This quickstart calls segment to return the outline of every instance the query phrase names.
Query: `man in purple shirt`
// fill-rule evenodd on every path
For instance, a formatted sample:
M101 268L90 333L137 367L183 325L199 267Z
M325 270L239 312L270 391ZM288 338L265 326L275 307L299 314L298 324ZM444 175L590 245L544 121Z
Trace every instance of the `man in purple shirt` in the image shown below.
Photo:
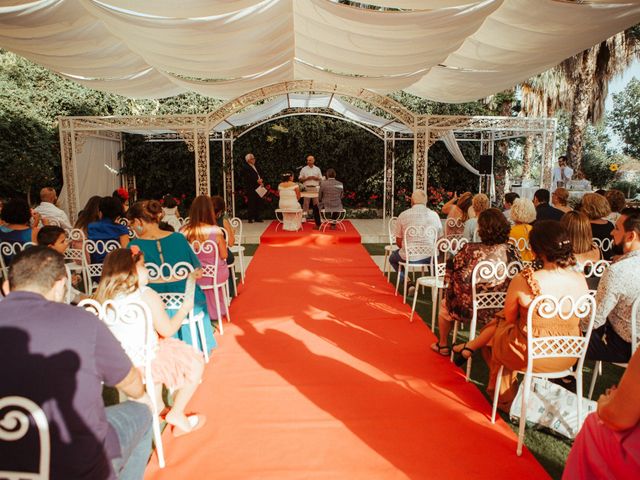
M141 479L150 454L151 444L151 413L144 403L128 401L105 409L102 397L103 384L116 387L132 398L142 398L145 393L140 374L106 326L95 316L79 308L60 303L65 296L66 274L63 256L43 245L25 249L13 259L9 273L10 294L0 302L0 398L14 395L29 398L43 409L49 424L51 448L50 479ZM38 471L37 437L29 433L15 442L0 442L0 470ZM0 411L0 421L7 412Z

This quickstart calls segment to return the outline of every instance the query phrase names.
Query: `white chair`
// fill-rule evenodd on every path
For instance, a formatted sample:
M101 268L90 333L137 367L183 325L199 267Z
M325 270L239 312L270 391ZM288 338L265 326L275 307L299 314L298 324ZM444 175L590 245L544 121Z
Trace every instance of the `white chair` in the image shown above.
M631 355L632 357L640 344L640 330L638 327L638 309L640 306L640 296L633 302L630 323L631 321ZM592 398L598 376L602 373L602 361L596 361L589 389L588 398ZM615 365L624 368L628 368L628 363L611 362Z
M91 294L97 287L97 283L93 281L95 277L99 279L102 273L103 263L94 263L91 256L96 254L100 255L104 254L105 255L114 250L121 248L119 241L115 240L93 240L85 239L83 243L83 248L87 255L83 257L85 261L85 274L88 280L88 285L89 287L86 293Z
M403 237L403 244L405 252L405 260L399 263L398 273L396 283L395 295L397 295L400 281L400 271L404 269L404 280L403 303L406 303L408 280L408 276L410 272L420 271L424 274L425 270L430 269L430 263L411 263L426 258L430 258L435 254L436 242L438 238L438 231L435 227L415 226L409 226L405 231Z
M454 218L447 218L445 221L445 238L459 238L463 237L464 226L464 222L462 220ZM452 229L454 233L449 233Z
M582 370L595 315L595 301L591 295L584 295L577 299L566 296L559 299L550 295L540 295L533 300L528 309L527 320L527 370L516 372L524 374L521 411L517 449L517 455L521 456L523 443L528 399L531 392L532 377L536 377L548 379L572 376L576 378L577 412L577 423L575 433L579 431L582 424ZM530 334L533 330L532 321L534 313L543 318L557 318L567 321L574 316L581 320L588 318L588 326L584 336L556 336L534 337ZM539 359L550 359L553 358L578 358L575 371L570 368L565 370L553 372L534 372L534 362ZM497 377L494 395L491 422L495 423L502 373L504 366L500 366Z
M238 295L237 282L235 258L233 263L227 263L229 271L230 277L233 283L236 296ZM221 228L224 236L225 241L228 242L229 234L225 228ZM232 299L231 299L230 294L228 298L230 304ZM230 249L232 247L227 247ZM240 260L237 261L240 262ZM244 251L244 246L243 249Z
M346 226L344 225L344 221L346 218L346 209L339 210L341 211L328 212L324 209L320 210L321 225L320 230L325 231L328 226L332 225L340 228L341 230L346 231ZM337 214L336 218L332 218L331 214ZM326 216L329 214L331 216Z
M136 367L143 366L143 381L152 406L152 426L160 469L165 467L165 461L160 427L159 412L155 383L152 376L151 363L157 342L157 336L153 325L151 312L146 304L141 301L120 302L108 300L102 304L92 299L85 299L78 304L100 318L108 327L121 344L124 350ZM145 338L141 347L138 335L132 332L138 333Z
M278 222L276 226L276 232L281 227L283 227L284 223L284 218L285 214L290 214L295 215L296 219L296 224L298 227L296 231L303 230L302 223L302 216L303 212L302 209L279 209L281 208L275 210L275 215Z
M33 242L27 242L23 243L19 242L0 242L0 268L1 268L3 277L6 279L8 278L8 268L13 256L24 250L27 247L35 245Z
M613 250L614 244L613 239L611 238L607 238L601 239L593 237L592 240L593 245L599 248L602 253L604 254L608 252Z
M465 237L458 238L441 238L436 243L435 253L432 258L431 265L431 276L423 276L417 279L410 320L412 322L415 311L418 293L421 286L430 288L432 300L432 313L431 330L434 331L435 327L436 312L438 304L441 299L441 292L446 286L444 280L446 268L446 263L449 255L455 255L468 241ZM442 254L442 260L439 258Z
M218 266L217 261L213 263L206 263L201 259L203 274L203 278L210 278L213 284L199 287L204 291L209 290L213 290L215 301L219 328L221 336L224 332L219 294L222 293L227 311L226 317L228 322L232 321L229 312L230 302L230 296L228 288L228 281L218 281ZM196 255L205 254L214 254L216 259L220 258L217 244L211 240L207 240L203 242L196 241L191 243L191 247Z
M241 219L237 217L234 217L230 219L231 226L234 230L234 237L235 243L233 247L230 247L230 251L236 256L238 257L240 264L240 268L241 280L244 285L245 281L245 271L244 256L245 248L243 245L244 238L243 237L243 224ZM237 287L236 289L236 296L237 294ZM234 277L235 280L235 274Z
M179 223L180 221L181 226L184 226L188 224L190 219L189 217L184 217L186 218L178 218Z
M389 257L393 251L397 250L399 248L396 244L395 229L397 222L397 217L390 217L388 224L388 228L389 244L385 246L383 266L383 274L386 273L388 282L390 280L390 276L392 269L388 261Z
M472 316L469 327L469 341L473 340L476 336L478 313L481 310L490 309L499 310L504 307L506 296L506 288L499 290L479 291L479 285L489 283L502 283L509 279L513 279L523 268L523 264L517 261L511 262L507 264L504 262L494 262L485 260L478 263L474 268L472 275ZM472 362L472 357L469 357L466 363L466 381L469 382ZM454 322L453 343L455 344L459 327L458 322ZM451 361L453 359L455 352L451 351Z
M161 264L145 263L149 275L149 279L151 283L155 282L166 283L184 280L195 270L189 262L178 262L172 265L167 263ZM202 349L206 362L209 361L208 349L204 328L204 314L195 315L193 309L181 324L188 325L192 341L192 348L198 352L197 339L200 338ZM160 292L157 294L162 298L166 310L173 311L177 311L181 306L185 298L185 291L178 291L176 292Z
M83 250L82 246L86 239L83 231L79 229L72 229L66 232L71 243L63 255L68 268L71 273L77 273L81 275L83 280L84 290L85 292L89 292L89 285L85 267L88 257ZM81 248L77 248L78 245Z
M0 478L11 480L48 480L50 468L50 435L48 421L44 412L36 403L27 398L19 396L7 396L0 399L0 442L12 442L21 440L28 432L31 425L30 416L38 431L39 451L38 472L22 472L6 470L0 470Z
M582 264L584 275L589 283L589 279L601 278L604 273L610 264L610 262L606 260L600 260L596 261L586 261ZM595 296L597 289L590 288L590 291L593 296Z
M116 222L128 228L128 236L130 240L138 237L134 230L130 225L130 223L127 218L122 217Z

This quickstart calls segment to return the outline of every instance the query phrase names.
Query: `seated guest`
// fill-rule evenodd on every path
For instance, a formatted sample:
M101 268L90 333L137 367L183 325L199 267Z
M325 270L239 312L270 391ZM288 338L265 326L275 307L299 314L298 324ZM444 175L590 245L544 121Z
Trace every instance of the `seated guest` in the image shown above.
M514 192L509 192L505 194L504 199L503 206L504 204L504 209L503 213L509 222L513 225L513 222L511 218L511 214L510 210L513 204L516 199L521 198L518 194Z
M561 223L567 230L572 245L578 268L582 270L586 262L598 262L601 258L601 253L598 247L593 244L591 226L588 218L584 213L576 211L569 211L561 218Z
M609 221L615 224L620 215L620 212L625 208L626 204L626 198L623 192L619 190L613 189L606 192L605 197L610 205L611 213L605 218Z
M61 303L65 293L66 273L63 256L48 247L36 246L17 254L10 268L9 283L11 292L0 304L0 398L15 395L29 398L42 408L49 424L50 440L50 478L55 479L87 479L142 478L151 450L151 413L145 404L133 400L105 408L102 397L102 384L114 386L131 398L140 399L145 393L140 374L109 330L96 316L82 309ZM12 442L2 441L0 445L0 458L10 461L15 470L26 470L22 467L33 466L34 450L30 448L11 448Z
M90 223L87 229L87 236L89 240L106 242L110 240L118 241L123 248L127 246L129 242L128 229L127 227L116 222L117 219L123 215L122 205L119 200L113 197L103 197L99 202L100 220ZM103 251L91 253L91 263L102 263L107 253Z
M497 209L491 208L482 212L478 219L478 229L481 242L465 244L455 256L447 262L445 280L448 287L445 291L438 318L439 330L439 342L431 345L431 349L442 355L449 355L448 337L452 326L452 322L459 321L469 322L472 317L472 284L473 270L480 261L489 261L509 263L520 260L517 248L509 242L510 225L502 213ZM481 283L478 287L482 292L495 291L505 291L510 281L508 277L504 281L490 280ZM478 325L482 326L488 322L496 312L489 309L483 309L478 312Z
M66 213L55 205L58 199L55 189L49 187L41 188L40 195L40 202L39 206L35 208L35 211L39 213L44 223L49 224L57 225L67 230L72 228Z
M564 213L563 211L553 207L549 204L550 196L549 190L543 189L538 189L534 194L533 203L536 209L536 221L545 220L555 220L559 221Z
M112 197L116 199L121 203L122 207L123 214L127 212L129 208L129 193L127 189L123 188L119 188L112 193Z
M473 196L472 192L465 192L459 197L455 194L442 208L442 213L447 215L447 218L445 234L447 236L462 236L464 229L464 223L468 220ZM453 226L449 223L453 223L458 225Z
M51 225L46 225L39 230L37 237L37 244L51 248L63 256L69 247L69 240L65 231L62 227ZM86 296L74 287L82 281L80 275L72 273L67 264L65 266L70 282L68 286L71 290L69 293L68 302L76 304Z
M201 245L208 240L217 244L219 256L214 252L202 251L196 254L200 263L206 265L217 265L217 283L223 283L229 279L229 269L226 261L228 250L222 229L218 226L213 205L209 197L200 195L192 202L189 213L189 222L183 227L181 231L190 243L197 242ZM207 310L211 319L218 319L214 289L203 289L206 298ZM213 285L213 278L205 277L198 280L198 285L205 287ZM222 315L226 315L227 311L224 296L219 292L219 303Z
M336 173L334 169L330 168L326 171L326 179L321 182L319 193L319 198L320 208L324 209L326 217L336 220L343 209L341 199L344 192L344 187L342 183L336 180ZM335 229L336 227L334 222L331 228Z
M162 207L158 201L151 200L137 202L130 208L127 214L131 226L138 236L130 242L130 246L137 245L145 256L145 261L157 265L166 265L173 266L181 262L186 262L196 269L201 267L200 261L194 252L183 234L163 231L159 227L159 223L162 213ZM205 337L208 349L214 348L216 344L207 307L207 302L205 296L200 287L196 285L194 315L203 314ZM181 293L185 291L186 279L166 282L151 282L149 286L159 293ZM174 336L203 350L199 336L192 340L189 325L183 325Z
M526 262L533 262L533 254L529 246L529 235L532 228L531 223L535 221L536 217L536 210L532 201L525 198L520 198L515 201L511 210L511 217L514 224L511 228L509 236L518 248L520 253L521 259Z
M611 248L605 248L611 245L612 233L614 228L614 224L605 219L611 212L609 204L605 197L596 193L588 193L583 196L582 201L581 210L589 219L591 225L592 237L599 240L604 248L602 252L604 259L609 260L613 257L613 252Z
M640 405L640 349L635 353L621 379L618 387L614 386L609 389L598 399L596 411L587 417L575 440L566 462L562 478L566 480L581 479L602 479L637 480L640 468Z
M516 370L525 370L527 366L527 334L526 330L528 309L534 298L539 295L568 296L576 300L584 295L588 295L588 287L583 274L574 271L575 260L569 238L565 228L558 221L536 221L530 234L530 245L536 257L543 266L536 270L529 266L512 280L507 291L504 308L479 334L476 338L464 344L454 346L453 350L458 354L457 363L461 364L479 348L488 346L490 376L487 390L490 395L495 388L497 376L500 366L505 365L502 374L498 405L501 410L508 412L517 390ZM548 319L541 316L536 312L533 316L533 329L536 336L580 335L579 319L575 316L567 320L554 318ZM537 359L533 372L560 371L570 368L576 363L577 358L559 358Z
M31 212L29 206L25 200L15 198L10 200L4 204L0 217L4 222L4 227L0 232L0 242L6 242L23 244L29 242L36 243L38 228L40 217L37 212ZM35 227L31 227L31 221Z
M552 202L554 207L559 210L565 213L569 212L573 210L572 208L568 206L569 192L566 188L558 187L552 194Z
M105 259L100 283L94 295L94 299L101 303L111 299L117 305L124 305L132 301L144 302L149 308L154 328L153 357L151 361L152 377L156 383L165 385L169 390L175 392L173 405L165 417L167 422L172 425L174 436L180 436L197 430L203 426L206 420L203 415L185 415L185 409L201 381L204 365L203 355L185 343L172 337L178 330L193 307L193 300L187 299L171 319L167 314L162 299L154 290L148 287L149 280L143 254L135 246L130 249L120 249L110 252ZM120 322L109 327L114 336L119 340L135 367L142 369L145 361L144 350L146 342L144 326L133 322ZM158 403L162 404L161 394Z
M396 243L399 249L392 252L389 258L390 264L396 272L399 272L401 283L404 278L404 269L399 271L399 263L406 261L406 253L405 246L403 245L405 233L409 227L433 228L437 236L433 238L434 250L437 237L441 236L442 230L442 226L439 216L433 211L426 206L427 196L423 190L417 190L412 193L411 200L412 207L399 214L396 224L395 231ZM426 256L416 257L411 259L411 263L420 264L428 264L432 255L424 255ZM408 295L412 295L415 291L415 286L409 281Z
M282 182L278 185L279 197L279 203L278 208L289 212L282 213L283 217L283 222L282 229L288 231L297 231L302 228L301 221L302 216L301 213L302 209L299 202L300 194L298 184L293 181L293 172L285 172L282 176Z
M590 360L602 360L612 362L627 362L631 355L631 311L634 300L640 296L640 283L637 276L640 271L640 209L627 208L622 211L613 231L614 244L617 249L621 249L623 255L619 258L606 269L599 283L596 295L596 303L597 307L593 330L586 358Z
M97 196L92 196L87 202L84 207L79 213L74 228L77 229L82 230L86 237L87 233L88 225L99 220L100 218L100 202L103 197Z
M464 224L463 237L472 242L480 241L477 232L477 218L482 212L490 207L490 203L489 198L484 194L480 193L473 196L471 208L474 213Z
M226 233L227 254L226 263L230 267L234 264L235 260L233 253L230 248L235 246L235 235L234 230L226 214L226 205L223 197L219 196L212 196L211 200L216 219L217 226L224 229ZM231 297L235 297L235 286L231 274L228 281L229 293Z
M182 226L179 219L178 204L177 200L171 195L168 194L163 197L163 221L165 222L173 228L173 231L179 231Z

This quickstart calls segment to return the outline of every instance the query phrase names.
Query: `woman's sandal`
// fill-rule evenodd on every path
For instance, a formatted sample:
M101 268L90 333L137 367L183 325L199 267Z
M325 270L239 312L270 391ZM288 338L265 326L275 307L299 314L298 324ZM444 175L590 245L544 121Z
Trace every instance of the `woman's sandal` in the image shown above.
M470 358L474 355L475 351L473 349L466 347L467 343L465 342L460 350L456 350L455 347L459 345L454 345L452 348L455 354L454 361L455 365L460 367L464 365L468 360ZM463 353L465 351L469 351L469 356L465 357Z
M450 346L446 345L440 345L439 343L435 343L431 345L431 350L443 356L450 356L451 352Z
M199 414L201 415L191 415L187 417L188 420L191 426L191 429L186 431L176 426L172 426L172 433L175 438L180 437L186 435L202 428L206 422L206 416Z

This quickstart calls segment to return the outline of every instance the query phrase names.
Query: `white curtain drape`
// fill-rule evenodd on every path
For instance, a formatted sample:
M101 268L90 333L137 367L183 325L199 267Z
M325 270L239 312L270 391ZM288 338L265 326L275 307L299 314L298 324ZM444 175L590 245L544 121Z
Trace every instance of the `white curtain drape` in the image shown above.
M475 175L479 175L479 171L467 162L459 147L458 143L452 130L449 130L439 138L441 139L453 157L456 162Z
M570 2L551 0L367 0L371 4L408 10L384 11L352 7L325 0L63 0L5 0L0 3L0 47L11 50L84 85L133 97L158 98L190 91L221 98L232 98L251 90L282 81L311 79L387 92L402 89L425 98L449 102L471 101L505 89L631 26L640 23L640 1L595 0L590 2Z
M104 196L110 196L114 190L120 187L120 178L118 174L120 167L120 162L118 155L120 148L120 142L100 137L87 137L81 152L75 156L77 175L76 179L79 198L79 208L82 208L90 197L95 195Z

